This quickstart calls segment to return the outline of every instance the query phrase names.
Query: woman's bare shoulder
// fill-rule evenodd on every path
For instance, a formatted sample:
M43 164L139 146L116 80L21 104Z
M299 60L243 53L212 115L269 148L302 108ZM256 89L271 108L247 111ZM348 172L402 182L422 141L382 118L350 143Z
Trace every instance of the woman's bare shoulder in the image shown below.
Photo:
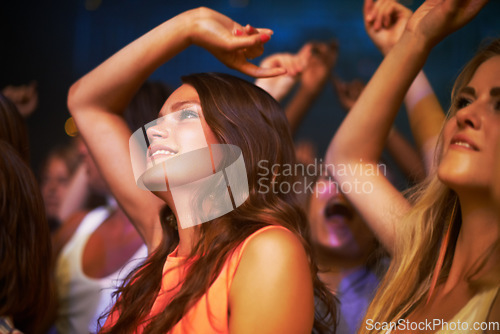
M269 333L284 332L310 332L314 318L314 309L313 286L309 262L306 252L299 238L289 230L282 228L268 228L253 236L246 245L232 283L230 293L230 307L232 316L229 325L233 329L251 329L253 324L260 324L259 328L269 329ZM265 326L261 325L265 322Z

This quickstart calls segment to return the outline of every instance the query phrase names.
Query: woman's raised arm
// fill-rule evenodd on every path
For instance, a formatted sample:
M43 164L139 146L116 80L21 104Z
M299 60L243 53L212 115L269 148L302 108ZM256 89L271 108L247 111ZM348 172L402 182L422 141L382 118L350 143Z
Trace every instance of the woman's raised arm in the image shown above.
M254 29L250 32L224 15L207 8L198 8L178 15L160 25L128 45L76 82L70 89L68 99L68 106L87 145L103 176L117 200L141 234L151 251L161 240L162 234L159 219L159 209L164 203L149 192L141 190L136 186L132 170L128 144L131 133L120 115L141 85L155 69L192 44L204 47L226 65L249 75L262 77L283 74L284 70L279 68L263 69L248 62L247 58L259 56L263 51L263 44L269 40L272 31L268 29Z
M387 55L336 133L327 152L327 162L335 167L334 176L341 186L345 184L350 185L352 191L345 193L388 250L391 251L399 218L408 210L409 204L405 199L387 180L377 164L392 124L407 91L415 77L422 68L432 47L446 36L471 20L487 2L486 0L471 1L451 0L426 0L410 18L400 39ZM373 4L373 0L367 0L369 6Z

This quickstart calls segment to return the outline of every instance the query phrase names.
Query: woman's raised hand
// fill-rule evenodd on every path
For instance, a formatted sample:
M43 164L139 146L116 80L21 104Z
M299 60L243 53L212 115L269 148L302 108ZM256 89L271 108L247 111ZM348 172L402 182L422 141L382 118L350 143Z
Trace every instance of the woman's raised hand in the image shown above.
M266 68L261 68L251 63L246 59L252 59L259 56L263 53L263 45L270 39L273 32L269 29L258 28L254 28L249 25L243 26L235 22L228 17L208 8L201 7L191 11L186 12L188 22L192 23L192 29L190 33L190 38L192 43L206 49L228 67L240 71L245 74L255 77L270 77L286 73L286 70L280 67Z
M383 54L387 54L399 39L404 31L409 18L412 14L411 10L400 4L394 0L379 0L375 2L374 0L365 0L364 3L363 13L365 26L366 31L376 46Z
M365 83L358 79L355 79L349 82L343 81L337 77L332 77L332 81L340 103L347 113L354 105L358 98L361 94L366 85Z
M490 0L427 0L418 8L409 20L407 24L406 30L413 33L417 36L422 37L427 46L431 48L438 43L448 35L457 30L473 19L486 4Z
M255 84L265 90L278 101L281 101L291 90L298 80L299 76L307 64L307 56L300 56L300 54L282 53L276 53L264 58L260 64L260 68L282 68L286 69L286 75L281 75L268 78L260 78L255 81Z

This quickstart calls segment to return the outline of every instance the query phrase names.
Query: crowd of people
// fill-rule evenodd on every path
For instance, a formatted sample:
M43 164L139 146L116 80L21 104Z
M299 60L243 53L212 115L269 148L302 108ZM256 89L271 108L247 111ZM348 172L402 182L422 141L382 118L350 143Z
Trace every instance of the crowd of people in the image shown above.
M446 37L470 22L487 4L487 0L425 0L414 13L396 0L365 0L362 16L367 34L385 57L367 84L357 80L347 83L333 73L340 48L335 41L307 41L296 53L287 50L265 57L258 66L248 60L261 56L274 31L241 24L212 9L201 7L174 16L129 44L75 82L68 91L68 107L79 134L66 145L53 148L36 174L30 167L28 135L24 120L37 107L36 82L21 88L10 87L0 94L0 264L0 333L464 333L499 333L500 321L500 38L482 47L464 67L454 84L449 111L445 113L422 69L432 49ZM314 142L294 142L292 136L325 87L332 87L346 113L340 128L331 130L332 139L324 157L317 157ZM182 76L182 85L174 91L161 82L148 81L152 73L191 45L206 49L226 66L256 79L254 83L226 73L199 73ZM410 143L392 124L404 104L415 144ZM402 191L393 176L396 168L406 177L408 187ZM386 148L395 163L389 165L381 155Z

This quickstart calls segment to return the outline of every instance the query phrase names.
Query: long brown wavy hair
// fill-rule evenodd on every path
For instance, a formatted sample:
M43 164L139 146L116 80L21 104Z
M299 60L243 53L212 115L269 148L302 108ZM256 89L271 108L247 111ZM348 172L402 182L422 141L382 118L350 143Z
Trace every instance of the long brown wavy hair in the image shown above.
M29 144L27 127L23 118L14 103L2 94L0 92L0 138L10 144L21 156L29 164Z
M449 274L462 221L458 195L438 178L437 167L441 158L443 144L442 131L437 146L433 170L423 183L413 188L410 200L413 205L411 210L399 223L398 235L396 235L395 248L390 267L375 296L368 310L363 323L369 320L374 322L395 322L405 317L428 298L431 289L434 269L436 268L441 247L445 247L445 255L442 267L437 274L437 284L443 283ZM500 55L500 39L496 39L478 52L464 68L455 82L452 93L452 104L447 116L447 122L457 111L458 92L470 82L477 69L485 62L491 58ZM500 256L500 240L497 240L490 249L467 273L467 279L471 287L477 291L500 284L500 266L496 266L486 274L481 277L474 277L486 265L486 261L492 256ZM444 236L450 228L450 235L449 242L443 245ZM376 330L371 331L362 325L359 333L370 333Z
M0 138L0 289L0 315L13 317L14 326L26 333L41 333L46 325L49 307L53 299L53 287L51 279L52 268L51 263L51 247L49 229L45 216L43 201L35 177L27 164L16 149Z
M208 223L197 226L200 237L187 260L194 259L180 290L162 312L152 318L148 316L160 289L163 266L167 257L178 245L179 235L166 221L172 214L167 206L161 212L163 241L144 264L131 273L116 293L120 296L114 308L120 313L114 327L101 331L105 333L131 333L141 324L147 323L146 333L167 333L205 293L218 276L227 260L238 246L253 233L267 225L281 225L293 232L302 243L310 261L310 267L316 298L322 305L322 312L315 312L314 328L320 333L335 330L336 308L332 296L317 276L317 268L311 248L307 219L294 193L274 193L270 191L259 191L258 161L267 160L270 165L284 166L295 163L293 144L287 119L279 104L265 91L246 81L227 74L203 73L182 77L183 82L194 87L199 95L205 119L220 143L237 145L241 150L244 158L249 184L249 198L239 207L231 212ZM288 176L280 170L275 170L276 174L274 181L277 185L294 182L294 176Z

